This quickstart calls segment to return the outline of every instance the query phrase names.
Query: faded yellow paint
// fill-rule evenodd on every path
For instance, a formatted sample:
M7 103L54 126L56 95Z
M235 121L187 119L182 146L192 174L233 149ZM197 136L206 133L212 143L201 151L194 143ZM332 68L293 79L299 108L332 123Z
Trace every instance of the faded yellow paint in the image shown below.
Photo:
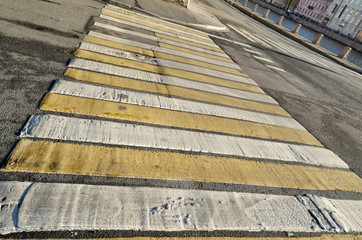
M235 158L220 157L197 154L191 154L161 151L134 149L130 148L75 144L70 143L37 141L22 139L15 148L4 170L9 171L37 172L63 174L80 174L135 178L166 179L199 181L204 182L214 182L255 185L290 188L321 190L338 190L358 192L362 192L362 180L356 174L351 171L321 168L310 166L291 165L259 161L254 161Z
M201 41L210 43L214 43L212 40L203 38L188 34L179 32L174 30L169 29L161 26L158 26L150 22L147 22L140 20L133 19L109 12L105 11L102 11L102 14L115 18L121 19L126 21L141 25L164 31L164 32L168 32L174 34L183 36L189 38L195 39Z
M269 113L290 117L290 116L284 109L277 105L268 104L232 97L223 95L185 88L158 83L154 83L138 80L120 77L99 73L71 68L68 68L64 75L74 78L78 80L102 84L136 90L161 94L168 96L180 97L186 99L196 100L211 103L221 104L223 105Z
M90 36L85 36L84 41L97 44L115 48L140 54L146 55L151 57L155 57L189 64L207 68L224 72L245 77L248 77L248 75L239 72L238 70L214 64L204 62L183 57L173 55L159 52L150 50L147 50L140 48L124 44L114 42L97 38Z
M177 50L179 51L188 53L204 57L212 59L235 64L232 59L219 56L214 55L201 52L200 52L193 50L180 47L168 44L159 42L159 46L162 47Z
M197 43L190 41L184 40L182 39L169 36L163 34L155 33L155 36L159 38L166 39L181 43L197 47L214 51L222 53L226 53L224 51L219 48Z
M260 93L265 93L262 89L257 86L246 84L219 78L205 75L172 68L149 64L132 60L121 58L111 56L102 54L79 49L77 49L74 53L75 56L82 58L94 60L105 63L126 67L158 74L167 75L178 77L195 81L212 84L220 86L253 92Z
M136 17L143 20L152 22L166 26L176 29L184 31L201 36L207 38L208 38L208 35L206 33L202 33L189 28L184 27L180 25L173 24L158 20L154 18L149 17L131 12L125 11L108 5L104 7L113 11L119 12L123 14L131 16Z
M224 133L225 133L270 140L269 139L320 146L323 146L316 138L306 131L248 121L227 118L200 114L177 111L153 107L135 105L80 97L48 93L43 100L39 108L43 110L53 111L110 118L170 126Z

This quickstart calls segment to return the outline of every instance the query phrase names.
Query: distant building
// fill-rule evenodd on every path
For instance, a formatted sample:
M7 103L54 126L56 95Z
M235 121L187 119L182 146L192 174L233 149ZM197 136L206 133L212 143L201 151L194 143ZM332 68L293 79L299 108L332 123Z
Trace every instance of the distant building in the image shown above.
M300 0L299 4L297 6L296 11L300 14L317 22L321 23L324 19L330 6L333 1L334 0Z
M340 33L342 35L347 36L358 41L362 41L362 28L361 24L362 16L362 0L336 0L332 5L332 6L327 13L327 20L329 20L326 26L327 28Z

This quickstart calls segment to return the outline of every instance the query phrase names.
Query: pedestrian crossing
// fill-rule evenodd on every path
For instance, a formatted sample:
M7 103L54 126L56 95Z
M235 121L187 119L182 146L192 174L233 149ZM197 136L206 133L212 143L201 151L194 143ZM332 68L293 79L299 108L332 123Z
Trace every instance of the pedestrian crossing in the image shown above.
M20 139L1 172L111 177L122 179L146 179L158 181L189 181L257 186L267 188L293 189L304 193L296 196L258 193L142 186L115 186L54 183L0 182L0 234L23 232L94 230L155 231L251 231L276 232L353 233L362 231L362 201L350 199L335 199L306 193L310 191L340 191L362 193L362 180L350 170L346 163L321 143L269 96L204 32L107 4L75 52L65 73L66 78L56 81L39 106L41 113L31 116L20 133ZM260 53L244 48L271 68L282 72ZM272 43L243 32L247 37L271 47ZM312 239L335 239L331 235Z

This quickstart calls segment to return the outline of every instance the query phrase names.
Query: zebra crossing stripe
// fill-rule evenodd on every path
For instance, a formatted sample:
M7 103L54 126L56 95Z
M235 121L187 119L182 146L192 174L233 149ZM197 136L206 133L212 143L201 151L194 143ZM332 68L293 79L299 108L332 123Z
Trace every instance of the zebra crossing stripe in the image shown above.
M122 14L131 16L136 17L143 20L153 22L157 24L163 25L168 27L182 31L188 32L193 34L201 36L207 39L208 38L208 34L188 27L185 27L181 25L172 23L164 20L158 19L152 17L137 13L133 12L127 10L113 5L107 4L104 8L108 9L122 13Z
M32 115L19 135L23 138L27 137L59 140L63 140L123 146L152 148L161 149L174 150L186 152L217 154L223 155L276 160L290 162L294 162L331 167L348 169L348 165L332 152L330 150L320 147L290 144L277 142L216 134L175 129L116 122L84 119L67 117L52 115Z
M260 120L256 119L257 122L252 122L212 115L212 113L207 115L203 114L177 111L172 109L171 110L164 107L148 106L123 103L107 101L81 97L62 95L60 94L48 93L40 105L40 109L50 111L60 112L100 117L131 121L166 126L183 128L193 130L200 130L258 138L271 140L270 139L288 142L293 142L307 144L311 145L322 146L311 134L305 131L258 123ZM190 106L185 106L187 112ZM129 96L125 95L121 98L126 98ZM205 106L207 104L197 104ZM180 109L184 106L178 106ZM147 102L148 98L143 101ZM233 115L231 114L222 114L225 115ZM288 120L293 121L293 119Z
M174 152L167 151L147 150L118 147L79 144L59 142L37 141L22 139L15 148L3 171L55 173L60 174L76 174L132 178L165 179L241 184L289 188L324 190L336 190L362 192L361 179L351 171L305 166L246 160L245 159Z
M84 41L90 41L89 38L95 43L94 41L107 41L108 44L112 44L116 47L122 46L120 48L127 46L128 48L132 47L141 48L150 54L152 54L151 50L155 53L160 53L173 56L189 59L208 64L210 64L226 68L233 69L236 71L241 70L237 64L233 63L229 63L196 55L192 53L188 53L167 48L163 48L158 46L151 45L125 39L92 31L90 31L86 37L85 35ZM149 55L152 56L154 55Z
M114 11L107 9L103 9L101 14L100 16L102 19L104 15L107 16L125 21L139 25L144 25L142 26L148 27L152 29L156 29L160 30L174 34L180 35L189 38L194 39L208 43L213 43L211 39L208 37L203 37L199 35L191 34L193 33L182 32L178 30L173 29L173 28L158 24L152 23L138 19L132 18L129 16L123 15Z
M263 90L256 86L228 80L218 78L205 75L182 70L154 65L135 61L126 59L122 59L115 57L88 51L77 49L74 53L75 56L80 58L94 60L100 62L128 68L138 70L144 71L152 73L166 75L186 79L220 86L242 90L244 90L259 93L263 93Z
M74 68L91 71L118 76L121 77L141 80L155 83L159 83L186 88L224 95L239 98L262 102L265 103L278 105L274 99L267 95L263 93L264 92L259 93L236 89L215 85L200 82L192 81L171 76L161 75L139 70L126 68L114 65L107 64L79 58L71 59L68 65L69 68Z
M5 197L6 209L0 216L0 221L5 223L0 226L0 234L17 232L93 230L167 231L182 231L186 230L197 231L223 230L236 231L263 231L331 233L346 232L361 232L361 201L355 200L339 200L326 198L313 195L298 196L289 196L266 194L231 192L190 190L166 188L134 187L51 183L12 182L0 182L0 195ZM13 221L13 212L17 213L16 222Z
M72 68L68 68L65 74L66 75L75 79L87 82L101 84L146 92L154 93L179 98L192 100L220 105L233 107L243 109L254 110L260 112L269 113L289 117L291 116L283 109L279 106L275 105L258 102L250 100L223 95L219 93L208 92L204 90L198 90L177 86L141 81L134 79L124 78L111 75L94 72Z
M123 50L116 49L100 45L87 42L81 42L78 49L94 52L111 56L115 57L122 58L159 66L188 71L213 77L224 78L222 79L238 82L244 83L252 85L258 85L252 79L237 75L235 75L207 68L205 68L186 63L182 63L169 60L162 59L151 57L150 56Z

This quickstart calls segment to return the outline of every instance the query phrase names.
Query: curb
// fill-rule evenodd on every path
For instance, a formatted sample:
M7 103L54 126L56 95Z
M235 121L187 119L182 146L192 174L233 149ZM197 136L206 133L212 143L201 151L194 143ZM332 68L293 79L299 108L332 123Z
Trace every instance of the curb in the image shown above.
M259 13L253 12L245 7L241 6L241 4L233 2L232 0L223 0L225 1L247 15L269 27L276 31L293 40L326 57L348 68L361 74L362 74L362 69L355 65L339 58L333 53L325 49L319 49L322 47L318 47L308 42L299 36L291 32L285 28L281 26L276 25L275 23L268 19L263 18L261 14L259 17Z

